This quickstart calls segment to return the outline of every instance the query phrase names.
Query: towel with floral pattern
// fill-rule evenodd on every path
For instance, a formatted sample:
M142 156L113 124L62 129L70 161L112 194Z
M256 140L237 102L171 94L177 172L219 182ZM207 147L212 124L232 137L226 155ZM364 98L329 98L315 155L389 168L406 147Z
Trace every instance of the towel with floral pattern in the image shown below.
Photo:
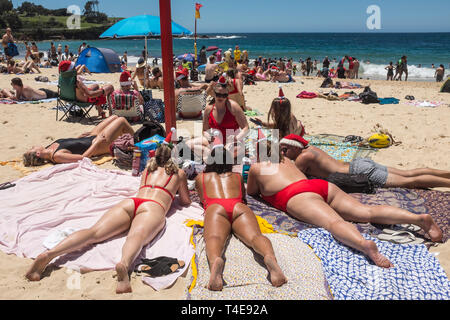
M322 261L325 274L335 299L340 300L448 300L450 296L450 283L444 271L436 257L429 253L425 245L401 245L380 241L364 234L365 238L375 241L381 253L391 261L395 267L387 269L378 267L365 256L359 252L348 247L335 240L329 232L323 229L310 229L299 232L298 237L310 246Z

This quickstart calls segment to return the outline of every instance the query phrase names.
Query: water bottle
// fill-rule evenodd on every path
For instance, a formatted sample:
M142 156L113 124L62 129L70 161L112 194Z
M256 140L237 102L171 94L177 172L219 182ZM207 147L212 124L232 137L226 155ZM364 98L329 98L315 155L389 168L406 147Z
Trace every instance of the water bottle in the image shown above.
M247 183L248 175L249 171L251 167L251 162L249 158L244 157L243 160L243 167L242 174L244 182Z
M141 150L137 149L135 149L133 153L132 172L132 176L136 176L135 177L139 176L140 172L141 164L141 158L142 154Z

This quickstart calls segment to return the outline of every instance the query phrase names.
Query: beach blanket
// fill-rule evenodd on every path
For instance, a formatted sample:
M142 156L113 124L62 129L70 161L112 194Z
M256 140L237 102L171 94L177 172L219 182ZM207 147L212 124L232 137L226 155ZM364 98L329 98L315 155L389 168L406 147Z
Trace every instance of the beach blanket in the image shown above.
M57 100L57 98L49 98L51 99L46 99L31 101L15 101L6 99L2 99L0 100L0 104L39 104L44 103L53 102Z
M303 91L295 97L298 97L296 98L307 99L312 99L317 97L318 95L316 93L312 92Z
M268 274L261 257L246 246L234 236L230 237L224 254L225 260L225 265L223 273L224 287L222 291L218 292L209 291L206 287L209 281L210 273L205 250L205 244L202 232L195 235L197 270L197 283L190 293L186 288L186 298L190 300L321 300L328 300L332 298L322 270L321 262L315 255L311 249L297 238L279 234L265 234L272 243L279 264L289 281L280 288L273 287L267 278ZM188 280L192 278L192 270L187 275Z
M379 98L379 104L383 105L390 104L399 104L399 102L400 100L396 98L390 97L388 98Z
M41 253L45 251L44 240L57 231L64 231L69 228L77 230L88 228L95 224L104 213L122 200L135 196L140 184L140 178L131 176L129 172L99 169L87 158L79 162L55 166L32 174L15 182L17 186L0 192L0 250L8 254L14 254L20 257L35 258ZM170 275L156 278L144 277L142 281L157 290L169 287L188 267L194 251L193 247L189 244L191 229L183 225L186 219L202 219L203 210L197 203L187 208L181 207L176 199L170 211L167 215L166 226L149 245L144 248L134 263L139 263L141 258L154 258L162 255L176 258L186 262L185 267ZM126 238L126 233L104 242L58 258L53 261L55 265L83 271L113 269L120 260L122 247Z
M419 107L432 107L432 108L440 106L445 104L444 102L436 101L430 101L424 100L426 101L420 100L416 100L412 101L404 102L408 105Z
M349 142L344 142L345 137L335 135L325 134L321 134L319 135L310 136L308 135L304 136L305 139L309 141L309 144L318 148L326 152L335 159L346 162L350 162L354 159L359 158L371 158L377 151L376 149L358 146Z
M433 255L428 252L425 245L400 245L378 240L365 235L366 239L375 241L381 253L393 263L394 268L385 269L376 266L364 255L336 241L329 232L323 229L309 229L299 233L299 238L313 248L314 252L318 255L322 262L325 274L333 295L337 300L450 300L450 282L439 262Z

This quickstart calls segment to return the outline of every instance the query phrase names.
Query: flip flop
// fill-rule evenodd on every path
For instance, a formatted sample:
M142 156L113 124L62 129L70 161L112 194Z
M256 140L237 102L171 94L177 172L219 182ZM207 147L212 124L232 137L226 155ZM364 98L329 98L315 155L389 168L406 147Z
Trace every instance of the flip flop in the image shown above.
M425 241L424 240L420 238L416 238L411 232L405 231L397 231L396 233L390 234L383 233L378 235L377 237L379 240L388 241L397 244L421 244Z
M9 182L1 184L0 185L0 190L5 190L13 187L17 185L14 184Z
M412 233L418 232L423 229L415 225L411 224L402 224L400 225L391 225L391 228L387 228L383 229L383 233L390 234L392 234L401 231L405 231L414 232Z

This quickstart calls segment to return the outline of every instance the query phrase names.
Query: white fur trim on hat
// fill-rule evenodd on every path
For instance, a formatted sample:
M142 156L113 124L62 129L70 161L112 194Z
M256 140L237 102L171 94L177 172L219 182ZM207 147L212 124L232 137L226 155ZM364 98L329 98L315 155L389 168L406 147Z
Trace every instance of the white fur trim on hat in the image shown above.
M304 149L306 147L303 144L297 141L283 138L280 142L280 144L290 145L291 146L300 148Z

